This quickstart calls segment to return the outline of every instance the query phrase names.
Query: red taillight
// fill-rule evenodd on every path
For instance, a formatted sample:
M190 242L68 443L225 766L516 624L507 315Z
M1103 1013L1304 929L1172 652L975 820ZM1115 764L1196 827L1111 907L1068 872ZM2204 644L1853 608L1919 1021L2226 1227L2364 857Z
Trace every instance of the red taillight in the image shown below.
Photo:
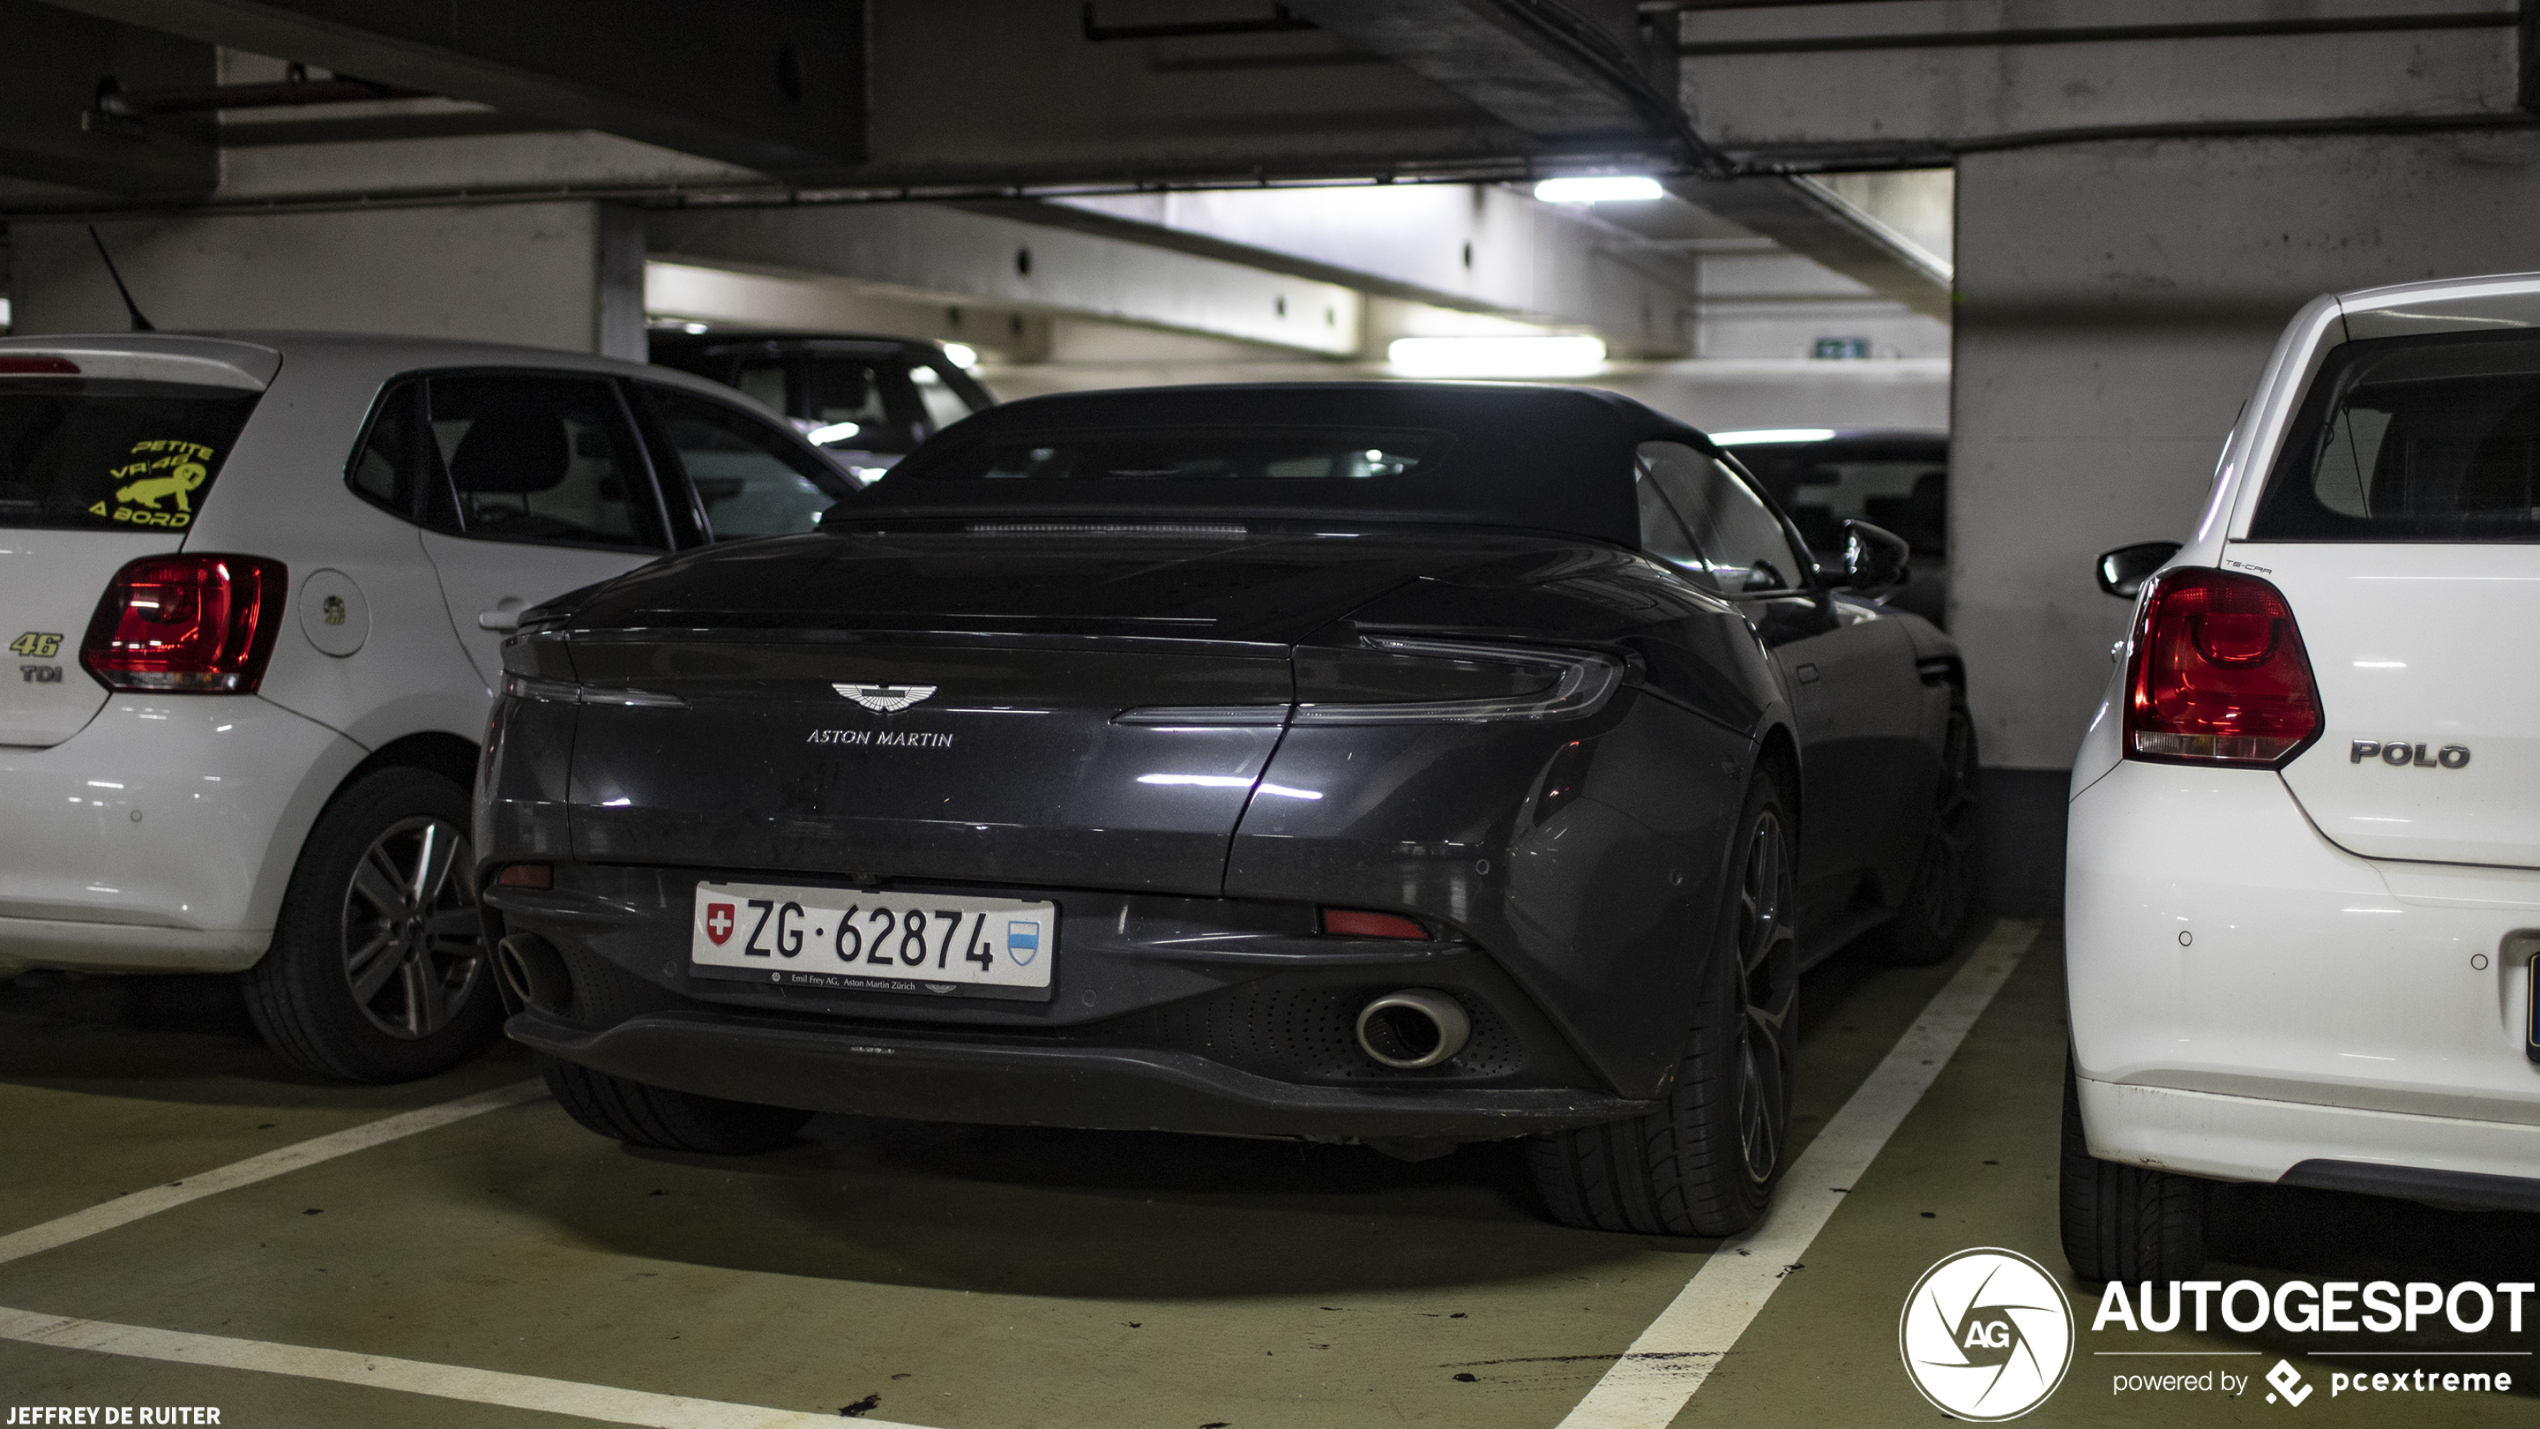
M185 555L143 558L124 565L105 592L85 634L80 656L82 666L112 691L252 693L259 685L282 621L286 573L281 563L243 555Z
M2322 726L2318 691L2293 614L2280 591L2257 577L2199 567L2182 567L2156 577L2144 602L2135 637L2124 725L2127 757L2173 762L2264 767L2278 767L2314 740Z
M1430 935L1427 930L1413 920L1397 915L1379 912L1328 908L1321 910L1323 932L1330 935L1426 940Z
M0 355L0 375L79 375L81 370L77 364L65 358L45 356Z
M553 886L553 866L545 863L517 863L503 867L494 881L498 886L550 891Z

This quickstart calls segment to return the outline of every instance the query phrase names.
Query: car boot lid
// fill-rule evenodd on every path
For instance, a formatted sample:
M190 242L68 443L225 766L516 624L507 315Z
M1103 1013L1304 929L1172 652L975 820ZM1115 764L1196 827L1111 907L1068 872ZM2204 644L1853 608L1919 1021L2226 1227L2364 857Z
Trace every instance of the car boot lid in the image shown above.
M0 746L47 747L68 739L88 724L109 697L106 689L81 666L81 643L102 595L128 561L180 550L192 520L209 493L206 463L188 468L191 452L152 452L131 457L149 467L117 479L107 458L91 452L100 484L91 491L114 514L149 518L102 529L66 529L55 519L20 524L8 509L0 509L0 700ZM0 370L0 379L118 379L260 394L278 372L283 356L271 347L224 338L144 333L0 339ZM123 434L119 442L178 433L146 425Z
M2283 770L2283 779L2323 835L2365 857L2540 868L2540 809L2521 794L2540 773L2540 732L2527 713L2540 705L2540 670L2496 644L2540 619L2540 548L2517 542L2443 544L2249 541L2250 524L2299 405L2330 352L2347 341L2540 327L2540 275L2526 272L2396 285L2320 297L2290 322L2223 451L2204 517L2172 564L2219 568L2265 579L2286 596L2307 647L2326 726L2316 742Z

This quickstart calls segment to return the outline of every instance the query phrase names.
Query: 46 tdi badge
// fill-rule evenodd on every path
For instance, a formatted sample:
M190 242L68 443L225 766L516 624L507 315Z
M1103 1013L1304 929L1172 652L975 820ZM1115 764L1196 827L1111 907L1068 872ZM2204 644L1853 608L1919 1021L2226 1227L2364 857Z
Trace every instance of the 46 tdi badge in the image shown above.
M63 636L59 633L39 632L30 631L22 634L12 641L7 648L10 653L21 656L48 658L58 655Z

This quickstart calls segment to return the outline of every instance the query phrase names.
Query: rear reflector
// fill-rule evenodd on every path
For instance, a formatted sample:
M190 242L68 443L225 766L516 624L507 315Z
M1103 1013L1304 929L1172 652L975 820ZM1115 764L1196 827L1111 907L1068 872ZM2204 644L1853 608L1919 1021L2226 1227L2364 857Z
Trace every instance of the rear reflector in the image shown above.
M2250 767L2280 767L2317 737L2322 725L2318 692L2293 614L2280 591L2262 578L2206 568L2181 566L2155 577L2147 592L2135 636L2124 723L2127 757L2154 761Z
M503 867L494 881L498 886L542 890L553 889L553 865L542 863L517 863Z
M0 355L0 375L79 375L81 370L77 364L65 358L46 356Z
M82 643L82 666L110 690L244 694L257 690L282 623L286 571L280 563L247 556L190 554L135 559L119 571L100 601Z
M1430 936L1429 932L1415 921L1398 915L1369 911L1326 908L1321 911L1323 932L1329 935L1427 940Z

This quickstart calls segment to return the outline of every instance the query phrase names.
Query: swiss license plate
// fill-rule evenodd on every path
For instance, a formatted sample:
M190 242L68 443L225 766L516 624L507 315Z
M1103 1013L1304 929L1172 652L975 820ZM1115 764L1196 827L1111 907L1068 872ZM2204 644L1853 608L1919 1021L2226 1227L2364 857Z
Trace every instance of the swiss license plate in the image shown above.
M701 882L696 887L691 943L691 971L695 976L788 985L914 994L1046 1001L1050 998L1058 910L1053 903L919 893Z

